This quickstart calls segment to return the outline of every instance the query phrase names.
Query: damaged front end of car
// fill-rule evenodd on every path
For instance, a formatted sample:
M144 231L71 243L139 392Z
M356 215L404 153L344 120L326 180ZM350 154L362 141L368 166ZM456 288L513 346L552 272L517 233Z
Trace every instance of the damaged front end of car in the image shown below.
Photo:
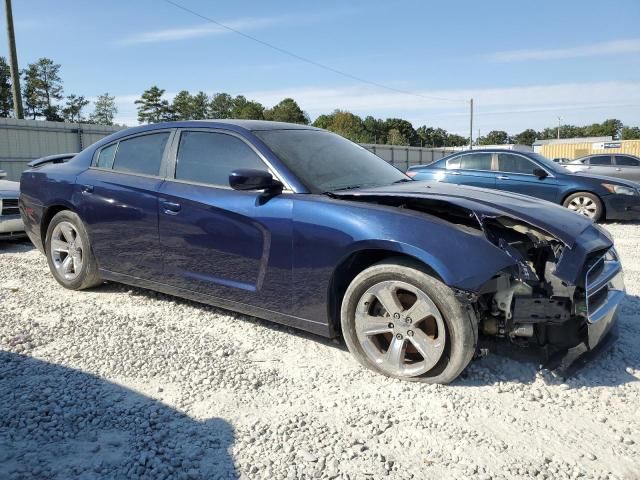
M485 239L499 249L510 259L509 266L496 272L488 272L487 280L471 287L451 284L458 298L475 310L480 334L486 339L503 339L518 347L534 347L541 353L543 366L564 375L582 358L606 344L605 337L610 340L619 307L625 295L622 267L610 237L606 232L583 217L556 206L520 196L503 197L495 193L486 193L487 199L479 200L470 196L444 195L437 191L433 196L368 192L360 195L350 195L350 200L363 201L410 210L446 221L458 230L483 233ZM497 199L510 201L498 204Z
M546 367L564 372L582 355L595 349L613 326L618 308L625 295L622 268L616 252L606 237L594 226L588 228L569 246L550 234L522 221L507 217L478 217L488 240L505 252L514 262L512 267L497 274L477 292L476 308L480 319L479 329L484 335L505 338L515 345L539 347L543 353Z

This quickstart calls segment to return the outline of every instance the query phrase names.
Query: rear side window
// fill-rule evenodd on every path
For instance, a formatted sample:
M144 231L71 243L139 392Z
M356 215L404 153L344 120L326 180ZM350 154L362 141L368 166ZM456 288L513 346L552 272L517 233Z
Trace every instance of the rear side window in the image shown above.
M593 156L589 158L588 164L591 165L611 165L611 156L609 155L596 155L598 156Z
M169 132L161 132L163 133L149 134L140 136L125 140L120 141L117 150L113 167L114 170L155 176L159 175L164 149L169 136Z
M453 158L448 160L446 164L446 168L449 169L459 169L460 167L460 157L455 157Z
M526 174L532 174L537 165L522 156L506 153L498 153L498 170L502 172Z
M478 153L474 154L465 155L460 157L460 169L479 170L484 170L491 171L492 153Z
M175 176L176 179L210 184L216 186L229 186L228 178L231 172L236 169L257 169L266 171L267 167L253 150L243 141L231 135L209 132L183 132L180 139Z
M100 152L97 159L96 163L96 167L110 169L114 166L113 165L114 159L117 148L117 143L104 147Z
M616 163L617 165L630 166L640 166L640 160L637 159L632 157L626 156L620 156L616 155L615 160L616 158Z

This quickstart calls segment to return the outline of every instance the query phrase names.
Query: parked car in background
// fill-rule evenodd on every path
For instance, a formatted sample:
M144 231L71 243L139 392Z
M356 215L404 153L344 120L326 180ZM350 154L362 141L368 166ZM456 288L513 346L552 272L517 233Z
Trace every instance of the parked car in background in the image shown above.
M549 203L524 196L441 183L416 182L369 151L337 135L314 127L276 122L227 120L159 123L121 131L93 145L65 163L43 162L22 173L20 206L30 239L46 256L53 277L67 289L84 289L110 280L168 293L270 320L331 337L342 334L350 351L364 365L387 376L442 383L454 380L477 352L479 333L498 337L521 346L541 347L543 353L572 361L577 353L595 349L613 327L624 292L621 266L609 235L588 219Z
M0 180L0 240L24 235L24 227L22 219L20 215L18 203L19 195L19 183L6 180Z
M563 157L557 157L552 159L554 163L564 164L569 163L571 160L569 158Z
M629 154L593 154L572 161L565 166L570 172L603 175L625 179L636 182L640 182L640 158Z
M562 166L537 153L520 151L508 151L496 149L480 149L456 153L431 164L411 167L406 174L417 180L429 180L502 190L523 194L556 203L590 218L595 221L605 218L611 220L627 220L640 218L640 184L609 177L586 174L574 174Z

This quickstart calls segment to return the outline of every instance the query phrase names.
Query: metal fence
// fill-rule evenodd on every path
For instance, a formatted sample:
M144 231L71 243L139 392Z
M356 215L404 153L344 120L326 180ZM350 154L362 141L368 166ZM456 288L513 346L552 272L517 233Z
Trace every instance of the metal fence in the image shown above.
M18 180L22 171L27 168L27 163L31 160L45 156L60 153L79 152L84 148L104 137L122 129L123 127L88 124L78 124L32 120L20 120L9 118L0 118L0 169L7 172L6 180Z
M429 164L454 152L454 149L438 148L429 148L391 145L369 144L360 144L365 148L372 152L403 171L414 165Z
M52 154L78 152L104 137L120 130L125 127L88 124L77 124L31 120L20 120L8 118L0 118L0 170L6 170L8 180L18 180L22 171L27 168L27 163L31 160ZM441 148L423 148L392 145L362 144L362 146L400 169L405 170L413 165L430 163L450 154L453 150Z

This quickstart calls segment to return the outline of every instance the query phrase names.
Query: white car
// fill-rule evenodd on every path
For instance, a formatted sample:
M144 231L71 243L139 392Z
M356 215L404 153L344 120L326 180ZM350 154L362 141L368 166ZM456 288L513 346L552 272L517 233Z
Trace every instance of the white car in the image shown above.
M4 180L0 180L0 240L25 235L23 222L19 210L18 202L19 194L19 182Z

